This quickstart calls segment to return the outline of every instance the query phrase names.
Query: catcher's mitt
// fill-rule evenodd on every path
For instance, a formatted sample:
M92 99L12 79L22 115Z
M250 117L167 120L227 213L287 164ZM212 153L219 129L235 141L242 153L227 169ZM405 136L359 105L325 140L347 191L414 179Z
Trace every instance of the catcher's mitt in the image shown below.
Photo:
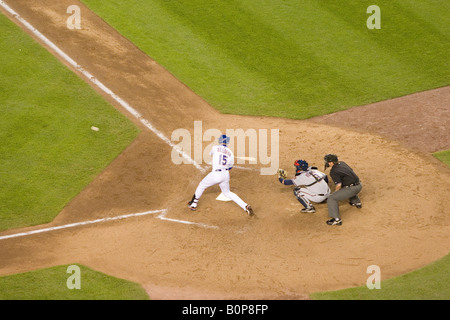
M278 177L284 179L288 178L287 177L287 174L285 170L283 169L278 169Z

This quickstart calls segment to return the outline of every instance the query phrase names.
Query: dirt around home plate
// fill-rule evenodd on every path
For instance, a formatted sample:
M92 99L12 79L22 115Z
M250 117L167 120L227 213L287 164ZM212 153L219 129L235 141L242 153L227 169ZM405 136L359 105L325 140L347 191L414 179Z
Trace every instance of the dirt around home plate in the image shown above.
M186 206L203 174L192 165L175 165L171 159L171 148L105 94L107 100L143 130L139 137L48 225L7 231L1 235L150 210L167 209L166 221L151 215L3 240L0 247L0 276L64 264L79 263L110 275L141 283L152 299L304 299L312 292L364 285L368 277L367 269L371 264L380 266L383 280L417 269L446 255L450 249L449 207L447 198L450 188L449 169L431 156L430 152L449 148L449 86L303 121L273 118L237 116L220 114L178 80L86 8L83 4L73 0L48 0L36 1L16 0L7 2L11 7L93 75L137 110L168 138L175 129L184 128L193 133L194 121L201 120L203 129L279 129L279 166L291 172L294 159L303 158L322 169L323 154L335 153L352 166L361 178L363 208L359 210L341 202L342 227L331 227L325 224L327 217L327 204L317 204L315 214L303 215L290 187L279 185L275 175L260 175L258 170L265 165L243 164L231 172L231 189L253 206L258 217L251 219L234 203L214 200L220 192L217 186L205 191L196 212L191 212ZM83 18L81 31L66 28L67 6L80 5ZM213 228L178 223L174 220L190 221L217 227Z

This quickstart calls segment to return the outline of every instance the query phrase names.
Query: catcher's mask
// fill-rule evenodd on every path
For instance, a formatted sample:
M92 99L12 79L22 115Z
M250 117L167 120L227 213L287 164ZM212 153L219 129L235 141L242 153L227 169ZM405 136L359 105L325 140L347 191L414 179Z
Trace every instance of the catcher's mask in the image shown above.
M224 134L220 136L219 139L219 144L226 145L229 143L230 139L231 138L226 135Z
M304 160L296 160L294 163L294 165L296 170L296 174L297 176L300 172L301 171L305 171L307 170L309 166L307 162Z
M337 155L333 154L328 154L324 156L325 168L325 169L329 167L329 162L337 163L338 162L338 158Z

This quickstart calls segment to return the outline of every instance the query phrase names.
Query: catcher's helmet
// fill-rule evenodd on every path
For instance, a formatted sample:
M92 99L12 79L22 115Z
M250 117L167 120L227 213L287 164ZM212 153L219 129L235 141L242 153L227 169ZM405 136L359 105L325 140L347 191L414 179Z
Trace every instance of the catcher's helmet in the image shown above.
M219 139L219 144L226 145L229 143L230 139L231 138L226 135L224 134L220 136Z
M300 172L301 171L305 171L307 170L309 166L307 161L303 160L296 160L294 163L294 165L296 169L296 174L297 176Z

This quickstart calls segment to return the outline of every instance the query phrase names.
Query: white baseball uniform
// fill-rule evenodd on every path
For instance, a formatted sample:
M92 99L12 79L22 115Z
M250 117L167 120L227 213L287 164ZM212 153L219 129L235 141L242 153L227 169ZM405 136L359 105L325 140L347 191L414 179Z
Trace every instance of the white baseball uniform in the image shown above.
M325 179L326 175L318 170L310 168L306 171L302 171L292 180L294 185L299 188L296 194L306 203L308 207L311 206L310 200L316 203L324 202L330 194L330 189Z
M202 179L195 192L195 198L193 201L192 206L196 208L198 200L206 189L218 183L223 195L232 200L243 209L246 210L247 203L246 203L236 194L230 191L229 180L230 182L230 176L229 172L234 164L234 156L232 151L225 145L217 145L212 147L210 154L212 155L212 171Z

